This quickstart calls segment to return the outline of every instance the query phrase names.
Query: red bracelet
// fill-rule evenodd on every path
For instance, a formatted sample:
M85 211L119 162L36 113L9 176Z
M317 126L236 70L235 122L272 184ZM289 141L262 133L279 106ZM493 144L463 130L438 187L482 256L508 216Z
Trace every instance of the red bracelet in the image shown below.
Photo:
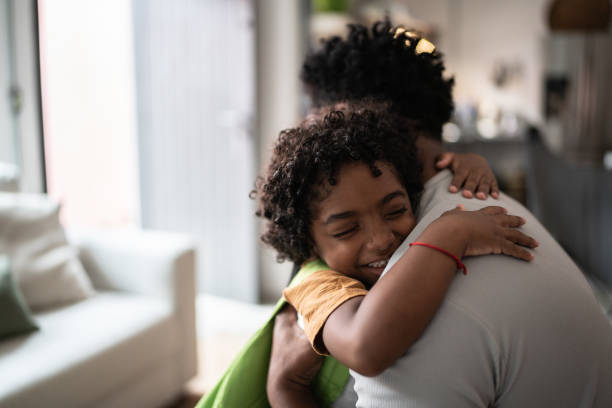
M427 247L438 251L450 257L456 262L457 266L457 268L462 270L464 275L467 275L467 270L466 266L462 263L460 259L450 252L443 249L430 244L425 243L421 242L414 242L409 244L411 248L411 246L415 245Z

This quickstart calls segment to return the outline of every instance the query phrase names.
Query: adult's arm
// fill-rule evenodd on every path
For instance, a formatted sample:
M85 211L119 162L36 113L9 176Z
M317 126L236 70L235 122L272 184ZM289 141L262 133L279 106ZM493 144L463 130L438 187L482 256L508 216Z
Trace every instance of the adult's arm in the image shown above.
M269 401L272 407L319 407L310 385L313 379L320 369L323 362L323 357L314 352L304 332L297 324L297 315L295 310L291 305L287 304L282 311L277 314L274 326L272 348L267 383L267 392Z

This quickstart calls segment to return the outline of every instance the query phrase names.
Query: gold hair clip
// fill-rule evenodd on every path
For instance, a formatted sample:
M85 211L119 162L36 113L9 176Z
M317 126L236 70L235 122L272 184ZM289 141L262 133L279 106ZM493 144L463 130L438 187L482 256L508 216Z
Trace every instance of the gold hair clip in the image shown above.
M403 27L400 26L396 28L393 37L395 39L399 37L399 36L406 32L406 29ZM390 30L393 31L393 29Z
M393 38L396 39L402 35L408 38L413 39L419 38L420 36L417 32L412 30L408 30L404 27L403 26L398 26L395 30L391 27L390 32L393 32Z
M425 38L421 38L417 45L415 49L415 53L417 54L426 53L432 53L435 49L435 45L426 39Z
M406 47L410 47L412 43L412 40L419 39L419 40L415 48L415 54L428 53L432 53L435 49L435 45L426 39L420 36L420 34L414 31L408 30L402 26L398 26L395 30L392 27L389 32L393 32L393 38L396 39L401 36L403 36L407 38L404 43Z

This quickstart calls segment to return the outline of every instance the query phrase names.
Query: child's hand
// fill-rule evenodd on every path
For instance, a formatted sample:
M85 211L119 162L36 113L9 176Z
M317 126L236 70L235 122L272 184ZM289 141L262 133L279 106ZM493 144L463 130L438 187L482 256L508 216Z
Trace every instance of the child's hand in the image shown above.
M499 198L499 190L496 178L485 158L477 154L469 153L459 153L445 152L440 155L436 162L437 169L450 168L453 173L453 178L449 187L449 192L457 193L463 185L463 195L467 198L471 198L475 195L479 199L486 200L488 193L494 198Z
M441 222L444 217L452 217L454 222L459 222L460 228L465 233L466 245L462 256L471 256L491 254L504 254L528 261L533 260L533 255L524 247L534 248L539 245L537 241L516 229L525 223L524 219L518 216L508 215L506 209L498 206L488 206L476 211L465 211L461 205L458 208L444 213L441 217Z

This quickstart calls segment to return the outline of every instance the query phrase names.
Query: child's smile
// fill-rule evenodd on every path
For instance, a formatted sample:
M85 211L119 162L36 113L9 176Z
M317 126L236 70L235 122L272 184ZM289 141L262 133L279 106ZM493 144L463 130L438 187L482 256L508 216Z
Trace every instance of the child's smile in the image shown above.
M389 259L415 225L415 221L408 194L397 177L393 167L385 162L375 162L376 166L382 173L377 177L373 177L371 168L363 163L348 164L339 169L336 186L325 186L329 191L326 197L314 206L314 218L311 224L312 233L317 253L332 269L358 279L369 286L373 285L381 275Z

